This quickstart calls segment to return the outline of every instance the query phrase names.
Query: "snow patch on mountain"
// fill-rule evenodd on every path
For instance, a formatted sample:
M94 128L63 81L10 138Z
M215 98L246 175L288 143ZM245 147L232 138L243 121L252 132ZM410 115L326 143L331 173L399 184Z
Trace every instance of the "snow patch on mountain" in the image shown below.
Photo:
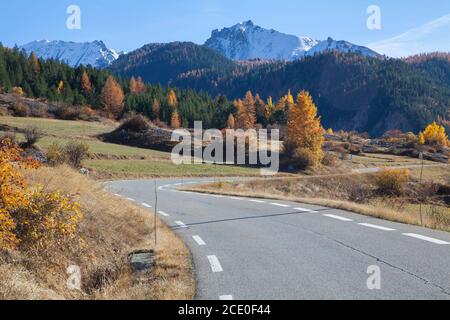
M64 62L73 67L77 67L82 64L85 65L90 65L97 68L106 68L120 56L120 54L114 50L107 48L103 41L97 41L81 43L60 41L50 41L44 40L42 41L34 41L20 47L20 49L24 49L30 55L32 51L39 57L45 59L53 59Z
M321 42L306 52L306 56L313 56L316 54L335 51L345 53L354 53L373 58L380 57L380 54L366 47L356 45L349 42L343 40L339 41L333 40L331 37L326 40Z
M304 55L304 53L320 42L308 37L299 37L281 33L272 29L270 30L254 25L252 21L248 21L220 30L214 30L210 39L206 41L205 46L218 51L228 58L235 60L268 59L279 60L292 60Z
M378 57L379 54L368 48L356 45L346 41L336 41L330 38L324 41L319 41L309 37L299 37L292 35L281 33L272 29L265 29L253 24L252 20L234 25L231 27L213 31L211 36L204 45L221 53L228 58L235 60L270 59L271 60L295 60L303 57L325 52L330 51L336 51L350 53L355 53L371 57Z

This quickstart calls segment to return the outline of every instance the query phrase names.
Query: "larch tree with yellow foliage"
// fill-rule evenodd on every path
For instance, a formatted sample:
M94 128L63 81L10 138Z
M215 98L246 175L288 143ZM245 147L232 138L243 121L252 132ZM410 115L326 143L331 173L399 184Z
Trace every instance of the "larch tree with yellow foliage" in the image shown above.
M86 71L84 71L81 78L81 82L80 86L83 93L88 94L92 91L92 84L90 79L89 76Z
M153 100L152 107L152 113L154 120L155 120L159 121L160 117L160 103L156 98Z
M424 131L419 134L419 143L422 144L435 145L442 146L446 146L449 144L447 135L444 127L440 125L439 125L435 122L434 122L428 126L427 127Z
M58 94L62 94L62 93L64 89L64 83L62 80L58 82L57 86L57 90Z
M168 101L168 105L173 109L177 108L178 104L178 102L176 94L174 90L172 89L171 89L168 94L167 101Z
M112 76L109 76L104 87L102 91L102 98L104 107L107 112L113 116L118 119L122 115L124 108L124 103L125 97L123 91L121 87L115 80Z
M179 129L181 126L181 121L180 116L177 110L176 110L172 112L171 121L171 127L174 129Z
M290 106L288 113L288 137L289 143L298 149L304 149L309 150L314 159L315 165L321 162L323 158L323 152L322 148L324 141L324 134L320 119L317 114L318 110L310 94L305 91L303 91L298 94L297 103Z
M234 129L235 127L235 119L233 115L234 114L230 114L228 117L227 122L227 129Z
M251 91L247 91L246 95L243 101L242 102L244 107L245 117L243 128L244 129L246 130L254 128L256 123L256 112L255 99Z

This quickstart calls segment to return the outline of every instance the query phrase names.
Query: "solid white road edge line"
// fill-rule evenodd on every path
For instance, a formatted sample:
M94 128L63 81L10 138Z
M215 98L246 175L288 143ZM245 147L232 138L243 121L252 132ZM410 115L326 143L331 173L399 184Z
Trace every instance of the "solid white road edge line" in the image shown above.
M386 231L396 231L396 229L389 228L385 227L372 224L366 223L358 223L359 225L375 229Z
M347 218L341 216L330 214L324 214L324 216L334 219L346 222L350 222L354 220Z
M193 237L194 241L200 246L205 246L206 244L200 236L196 235L194 236Z
M218 259L215 255L211 255L207 257L211 266L212 271L215 273L223 272L223 269Z
M404 233L403 235L430 242L441 245L449 245L450 243L445 241L429 237L420 235L418 234L408 233Z
M233 296L231 295L221 295L220 297L219 295L219 300L223 300L224 301L229 300L233 300Z

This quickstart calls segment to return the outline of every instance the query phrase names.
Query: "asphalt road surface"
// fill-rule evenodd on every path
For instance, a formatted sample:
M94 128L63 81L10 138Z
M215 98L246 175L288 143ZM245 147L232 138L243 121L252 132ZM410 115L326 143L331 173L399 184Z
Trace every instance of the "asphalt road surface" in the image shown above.
M220 196L177 191L177 187L186 184L208 181L212 179L193 179L189 180L156 180L158 192L158 216L182 237L192 253L197 283L197 299L219 300L282 299L450 299L450 233L443 232L381 220L340 210L284 201ZM155 193L155 180L110 182L108 186L110 191L149 210L154 207Z

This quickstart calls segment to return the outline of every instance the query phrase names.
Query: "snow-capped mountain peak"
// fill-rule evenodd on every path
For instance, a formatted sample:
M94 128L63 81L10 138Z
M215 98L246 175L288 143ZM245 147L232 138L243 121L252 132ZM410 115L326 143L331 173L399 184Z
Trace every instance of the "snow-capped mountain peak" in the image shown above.
M206 41L205 46L214 49L230 59L237 60L267 59L272 60L295 60L303 57L325 52L330 51L336 51L350 53L355 53L371 57L377 57L381 55L368 48L356 45L346 41L336 41L330 38L324 41L319 41L310 37L299 37L292 35L282 33L272 29L265 29L257 26L250 20L221 30L214 30L210 38Z
M71 66L76 67L81 64L88 65L99 68L103 68L107 67L121 55L114 50L107 48L103 41L97 40L92 42L78 43L74 42L41 40L43 41L34 41L19 47L29 54L33 52L39 57L45 59L53 59L65 62Z
M260 58L262 59L285 60L292 60L302 56L301 55L319 42L309 37L299 37L281 33L272 29L269 30L259 27L249 20L235 25L229 28L217 29L212 32L211 38L206 41L205 46L217 50L227 57L234 60L248 60Z
M312 56L316 54L332 51L335 51L347 53L355 53L370 57L377 58L375 57L380 57L380 54L366 47L356 45L344 40L337 41L329 37L326 41L322 41L312 48L305 54L308 56Z

